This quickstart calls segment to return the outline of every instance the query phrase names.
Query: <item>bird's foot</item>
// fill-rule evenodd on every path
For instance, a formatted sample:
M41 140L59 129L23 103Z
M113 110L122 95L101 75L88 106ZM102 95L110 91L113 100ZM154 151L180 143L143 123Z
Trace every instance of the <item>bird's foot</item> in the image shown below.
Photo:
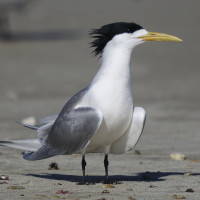
M111 183L110 179L106 178L103 182L103 184L110 184Z
M76 183L76 185L95 185L95 183L85 182L80 182Z
M109 179L106 179L100 183L105 184L111 184L115 185L122 184L124 182L118 181L113 181Z
M75 184L77 185L86 185L88 183L81 181L83 182L79 182Z

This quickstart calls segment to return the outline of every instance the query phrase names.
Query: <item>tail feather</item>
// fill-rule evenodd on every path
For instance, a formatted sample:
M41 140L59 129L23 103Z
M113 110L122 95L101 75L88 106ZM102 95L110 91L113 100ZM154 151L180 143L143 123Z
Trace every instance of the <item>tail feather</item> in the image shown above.
M3 146L5 146L18 149L29 151L37 151L42 145L39 140L38 138L34 139L30 139L18 140L4 141L0 141L0 145Z
M27 128L29 128L33 130L39 130L37 129L42 126L37 125L34 125L24 124L20 122L16 122L16 123L21 125Z
M43 125L34 125L24 124L20 122L15 122L27 128L29 128L38 132L38 138L30 139L15 140L5 141L0 141L0 146L4 146L22 150L29 151L23 155L24 159L29 160L39 160L47 158L54 156L63 154L63 153L46 145L46 140L48 136L50 130L54 122L57 115L52 115L42 119Z
M26 160L32 161L44 159L52 157L57 155L61 155L63 154L59 151L53 148L46 145L43 145L42 147L35 152L28 152L23 155L23 158Z

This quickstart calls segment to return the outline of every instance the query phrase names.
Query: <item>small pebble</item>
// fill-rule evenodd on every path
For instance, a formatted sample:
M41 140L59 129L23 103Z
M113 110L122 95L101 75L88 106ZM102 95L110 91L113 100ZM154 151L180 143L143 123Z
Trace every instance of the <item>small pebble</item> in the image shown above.
M136 150L133 152L137 155L141 155L141 152L138 150Z
M27 117L21 120L21 123L31 125L36 125L36 121L35 117L31 116L29 117Z
M186 159L186 157L184 154L178 153L172 153L170 156L171 159L174 160L181 160L179 161L184 160Z
M107 190L103 190L102 193L111 193Z
M9 180L9 179L8 175L1 175L0 178L0 180Z
M198 162L200 161L195 159L191 159L188 161L196 163L197 162Z
M8 182L4 181L2 182L0 182L0 184L8 184Z
M58 164L55 162L51 163L50 164L48 170L58 170L59 168L58 169Z
M195 191L191 188L189 188L185 191L188 192L194 193L193 192Z
M100 198L102 199L95 199L98 200L107 200L104 198Z
M10 186L6 189L18 190L25 189L25 188L21 186L13 185L14 186Z
M107 184L103 186L105 187L103 188L115 188L115 186L109 184Z
M63 190L59 190L55 193L58 194L72 194L74 193L67 191Z
M154 185L150 185L149 188L153 188L158 187Z
M191 176L193 174L190 172L186 173L184 173L184 176Z
M53 199L61 199L61 197L56 195L50 197Z
M187 199L182 195L178 195L180 196L176 195L171 196L175 199Z

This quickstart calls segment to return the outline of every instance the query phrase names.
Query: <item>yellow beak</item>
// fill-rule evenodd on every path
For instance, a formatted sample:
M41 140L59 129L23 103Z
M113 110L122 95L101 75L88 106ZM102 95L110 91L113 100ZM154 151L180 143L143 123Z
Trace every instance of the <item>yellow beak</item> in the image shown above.
M161 33L153 32L147 32L149 33L143 36L137 38L139 38L143 40L144 41L176 41L180 42L183 41L179 38L171 35Z

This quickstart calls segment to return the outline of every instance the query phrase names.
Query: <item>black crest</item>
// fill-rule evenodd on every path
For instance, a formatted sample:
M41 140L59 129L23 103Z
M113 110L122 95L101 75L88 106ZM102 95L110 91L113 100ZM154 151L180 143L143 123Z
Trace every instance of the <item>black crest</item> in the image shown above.
M114 23L105 25L98 29L94 29L89 33L93 39L94 38L96 39L92 42L91 43L91 47L93 47L95 48L93 52L96 55L101 54L104 48L109 41L116 35L124 33L132 33L138 30L143 29L142 26L139 25L134 23L118 22L116 23Z

